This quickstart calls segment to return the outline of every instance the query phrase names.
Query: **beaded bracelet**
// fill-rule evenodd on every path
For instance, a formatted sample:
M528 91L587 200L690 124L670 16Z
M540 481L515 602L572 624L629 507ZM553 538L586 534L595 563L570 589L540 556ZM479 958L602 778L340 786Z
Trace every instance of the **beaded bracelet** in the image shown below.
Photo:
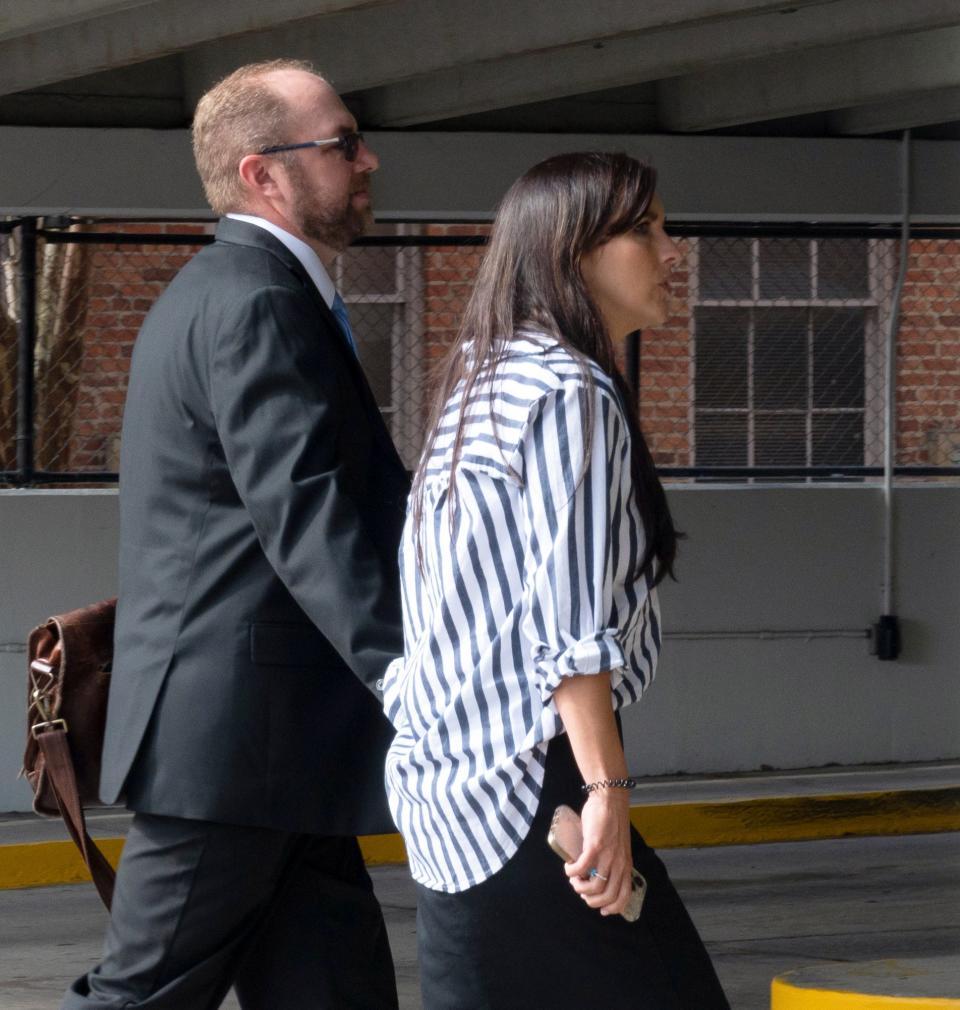
M631 778L618 778L616 779L607 779L585 784L581 787L581 791L588 794L602 788L615 788L632 789L636 787L637 783L635 779Z

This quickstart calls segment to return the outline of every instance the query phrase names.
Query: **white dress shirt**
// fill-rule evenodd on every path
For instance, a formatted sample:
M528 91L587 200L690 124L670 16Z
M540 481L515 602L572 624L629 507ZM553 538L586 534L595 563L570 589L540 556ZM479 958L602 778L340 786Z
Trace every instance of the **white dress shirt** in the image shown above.
M299 261L315 284L325 303L332 309L334 299L336 295L336 289L334 284L318 255L308 244L271 222L258 216L236 213L228 213L226 217L254 225L268 231L284 244Z

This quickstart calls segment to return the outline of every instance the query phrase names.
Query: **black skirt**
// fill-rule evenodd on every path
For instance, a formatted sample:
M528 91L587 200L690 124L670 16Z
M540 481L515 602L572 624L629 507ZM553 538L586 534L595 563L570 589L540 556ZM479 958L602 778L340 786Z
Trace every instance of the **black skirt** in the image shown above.
M541 804L531 829L515 856L492 877L463 892L448 894L418 886L417 936L424 1010L730 1010L705 948L661 861L634 830L632 836L633 862L647 880L648 890L640 920L630 924L619 916L604 917L584 903L568 884L561 859L548 848L545 840L554 808L562 802L579 809L582 802L581 781L565 734L550 742Z

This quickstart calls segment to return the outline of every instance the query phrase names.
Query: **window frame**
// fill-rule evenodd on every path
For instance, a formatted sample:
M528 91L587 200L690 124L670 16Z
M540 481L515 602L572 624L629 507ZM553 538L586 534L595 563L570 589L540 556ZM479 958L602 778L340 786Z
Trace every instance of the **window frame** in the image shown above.
M688 260L690 337L689 380L691 392L688 419L690 457L695 467L713 465L702 463L697 457L696 422L699 415L733 415L746 417L746 467L765 465L756 463L756 423L758 414L769 415L802 416L804 420L804 466L812 466L814 417L848 414L863 414L863 459L859 465L881 465L883 456L883 335L890 321L892 291L883 265L893 253L894 240L869 238L855 239L867 243L867 293L864 297L830 298L813 297L819 294L819 243L832 239L797 235L796 240L810 243L809 298L760 298L761 236L730 237L750 244L751 298L700 298L700 237L691 236ZM806 405L802 408L758 409L755 404L755 375L756 309L804 309L807 317L806 350L807 388ZM814 407L814 314L816 309L861 309L864 315L864 407ZM697 312L699 308L740 309L748 313L746 366L747 402L746 407L699 407L697 400Z
M398 240L396 244L369 246L359 244L353 248L357 251L373 248L391 252L394 260L394 287L392 291L372 292L355 292L350 289L348 260L346 256L339 256L334 264L333 280L350 312L353 306L372 305L398 305L402 310L393 313L390 337L391 400L389 404L378 404L396 447L406 467L412 470L416 465L422 445L423 373L424 284L422 256L419 246L402 243L404 237L421 234L420 225L396 222L388 235ZM362 335L358 335L358 350L363 361Z

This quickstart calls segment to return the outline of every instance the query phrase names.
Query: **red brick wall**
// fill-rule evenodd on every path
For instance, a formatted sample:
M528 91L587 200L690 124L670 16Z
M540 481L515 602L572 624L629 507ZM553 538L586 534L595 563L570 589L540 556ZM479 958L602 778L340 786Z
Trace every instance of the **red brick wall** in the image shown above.
M429 365L441 358L454 338L484 252L484 246L464 246L448 247L425 247L423 257L424 295L424 355ZM490 225L438 224L424 226L423 233L429 236L488 236L490 231Z
M938 435L960 431L960 241L927 240L911 242L911 262L903 295L898 357L898 464L944 464L943 451L937 456ZM641 422L656 462L663 466L692 466L690 447L693 382L688 260L689 242L681 239L679 245L685 261L672 273L672 315L663 327L643 332L641 354ZM425 257L427 303L425 323L425 357L437 358L455 334L457 321L470 285L464 281L480 262L481 249L430 250ZM457 225L428 227L427 234L487 234L489 229L477 226ZM883 396L883 389L871 388L867 396ZM896 263L891 259L887 268L895 271ZM886 279L891 288L895 278Z
M671 275L671 314L664 326L643 332L641 339L640 415L641 425L655 461L659 466L691 466L690 450L693 380L692 366L691 319L692 314L689 295L689 241L680 239L677 243L683 258Z
M902 297L902 314L897 353L898 415L898 463L903 465L944 464L942 442L957 434L955 445L960 446L960 260L960 240L915 240L910 243L910 261Z
M116 467L120 422L132 345L147 310L180 267L198 250L195 246L121 246L115 245L92 246L87 301L83 326L84 355L79 370L79 391L68 458L59 462L60 469L112 469ZM936 456L938 436L960 429L960 240L912 242L911 261L904 292L898 359L899 409L899 462L907 465L946 461ZM673 314L664 327L643 333L641 365L641 421L656 461L663 466L686 466L692 463L689 450L692 407L689 276L682 264L673 275ZM460 246L423 249L423 354L429 370L452 340L483 253L483 247ZM204 233L209 224L123 224L126 232ZM468 236L489 234L488 225L425 225L425 235ZM115 225L103 225L100 230L115 230ZM883 395L877 388L868 395Z
M688 278L686 267L674 272L673 314L664 327L644 333L642 348L642 423L658 464L674 466L689 465L690 359L690 310L687 296ZM441 357L455 336L459 320L471 289L471 281L482 259L483 247L426 248L424 255L425 316L424 321L424 354L429 363ZM489 225L428 225L423 232L428 235L461 236L489 235ZM618 362L625 367L622 347ZM686 243L680 242L686 254Z
M133 344L148 310L176 274L201 247L192 245L138 245L100 244L89 247L89 292L83 329L84 354L80 368L78 398L68 459L63 468L81 470L117 469L120 426ZM142 223L102 224L94 230L128 233L205 234L210 225L179 223L168 224Z

